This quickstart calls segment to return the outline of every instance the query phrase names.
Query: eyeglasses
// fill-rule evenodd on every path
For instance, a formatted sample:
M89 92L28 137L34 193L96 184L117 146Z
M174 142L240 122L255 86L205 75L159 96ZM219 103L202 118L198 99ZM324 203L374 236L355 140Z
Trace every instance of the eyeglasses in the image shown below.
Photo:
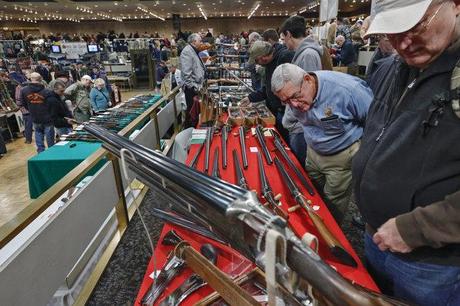
M430 17L426 17L420 22L410 29L405 32L396 34L387 34L388 38L392 39L408 35L410 33L412 38L414 36L419 36L425 33L428 29L430 25L436 17L446 2L443 2L435 12Z
M294 93L289 97L283 101L282 102L286 104L290 103L288 102L296 101L302 96L302 92L304 81L303 79L300 85L299 90Z

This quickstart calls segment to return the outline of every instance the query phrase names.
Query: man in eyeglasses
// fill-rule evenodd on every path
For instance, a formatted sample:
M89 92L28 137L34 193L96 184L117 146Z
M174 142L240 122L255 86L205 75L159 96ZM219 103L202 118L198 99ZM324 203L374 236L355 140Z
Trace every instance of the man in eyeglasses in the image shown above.
M371 90L364 81L350 75L332 71L323 71L307 72L294 64L283 64L274 71L271 81L271 88L274 94L284 103L290 106L294 116L302 126L307 147L306 170L318 188L323 194L329 209L338 223L341 224L349 205L351 193L351 162L359 147L367 112L373 97Z
M404 1L382 0L375 3L375 15L366 35L377 34L386 34L399 56L388 58L389 70L385 74L380 86L374 91L375 97L370 109L360 149L353 161L356 201L366 222L365 251L370 270L384 293L391 294L419 305L460 305L460 112L457 99L451 89L460 87L460 71L454 70L460 63L460 0L408 0Z

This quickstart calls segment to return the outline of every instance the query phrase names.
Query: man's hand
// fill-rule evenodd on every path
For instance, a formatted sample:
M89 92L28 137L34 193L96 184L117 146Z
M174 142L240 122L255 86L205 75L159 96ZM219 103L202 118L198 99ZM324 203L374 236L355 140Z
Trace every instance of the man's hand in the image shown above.
M245 98L239 101L239 106L245 107L249 105L250 103L250 101L248 97Z
M378 246L381 251L390 250L391 252L408 253L412 251L412 248L407 245L402 238L397 228L396 223L396 219L392 218L382 225L374 235L373 238L374 243Z
M73 124L77 124L76 120L72 118L64 117L68 124L73 125Z

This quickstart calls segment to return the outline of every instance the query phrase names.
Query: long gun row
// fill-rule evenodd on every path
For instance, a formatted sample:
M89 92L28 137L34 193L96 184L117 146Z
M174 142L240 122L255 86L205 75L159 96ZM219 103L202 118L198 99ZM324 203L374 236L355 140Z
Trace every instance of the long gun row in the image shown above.
M338 305L404 305L404 304L354 285L345 279L326 263L311 249L299 240L294 233L281 222L273 222L275 215L260 203L254 193L221 180L217 180L205 174L188 167L159 153L136 144L123 137L92 124L88 124L83 128L103 142L103 147L120 158L122 150L127 150L132 154L126 154L126 161L130 169L135 173L137 178L145 183L155 190L163 193L173 200L173 205L187 211L196 218L204 220L235 249L264 269L264 264L256 259L262 257L264 252L259 246L258 241L265 238L267 231L267 224L271 223L270 230L275 231L286 239L286 254L287 265L283 267L283 271L292 271L311 285L316 293L331 304ZM282 276L277 277L282 283Z

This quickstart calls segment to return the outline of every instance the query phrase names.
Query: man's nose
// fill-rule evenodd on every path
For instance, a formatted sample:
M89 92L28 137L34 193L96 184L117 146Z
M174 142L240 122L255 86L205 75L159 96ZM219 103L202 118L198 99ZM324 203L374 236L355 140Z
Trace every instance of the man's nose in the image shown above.
M398 41L398 49L401 50L406 50L412 43L412 38L407 34L409 33L404 33L400 38Z

